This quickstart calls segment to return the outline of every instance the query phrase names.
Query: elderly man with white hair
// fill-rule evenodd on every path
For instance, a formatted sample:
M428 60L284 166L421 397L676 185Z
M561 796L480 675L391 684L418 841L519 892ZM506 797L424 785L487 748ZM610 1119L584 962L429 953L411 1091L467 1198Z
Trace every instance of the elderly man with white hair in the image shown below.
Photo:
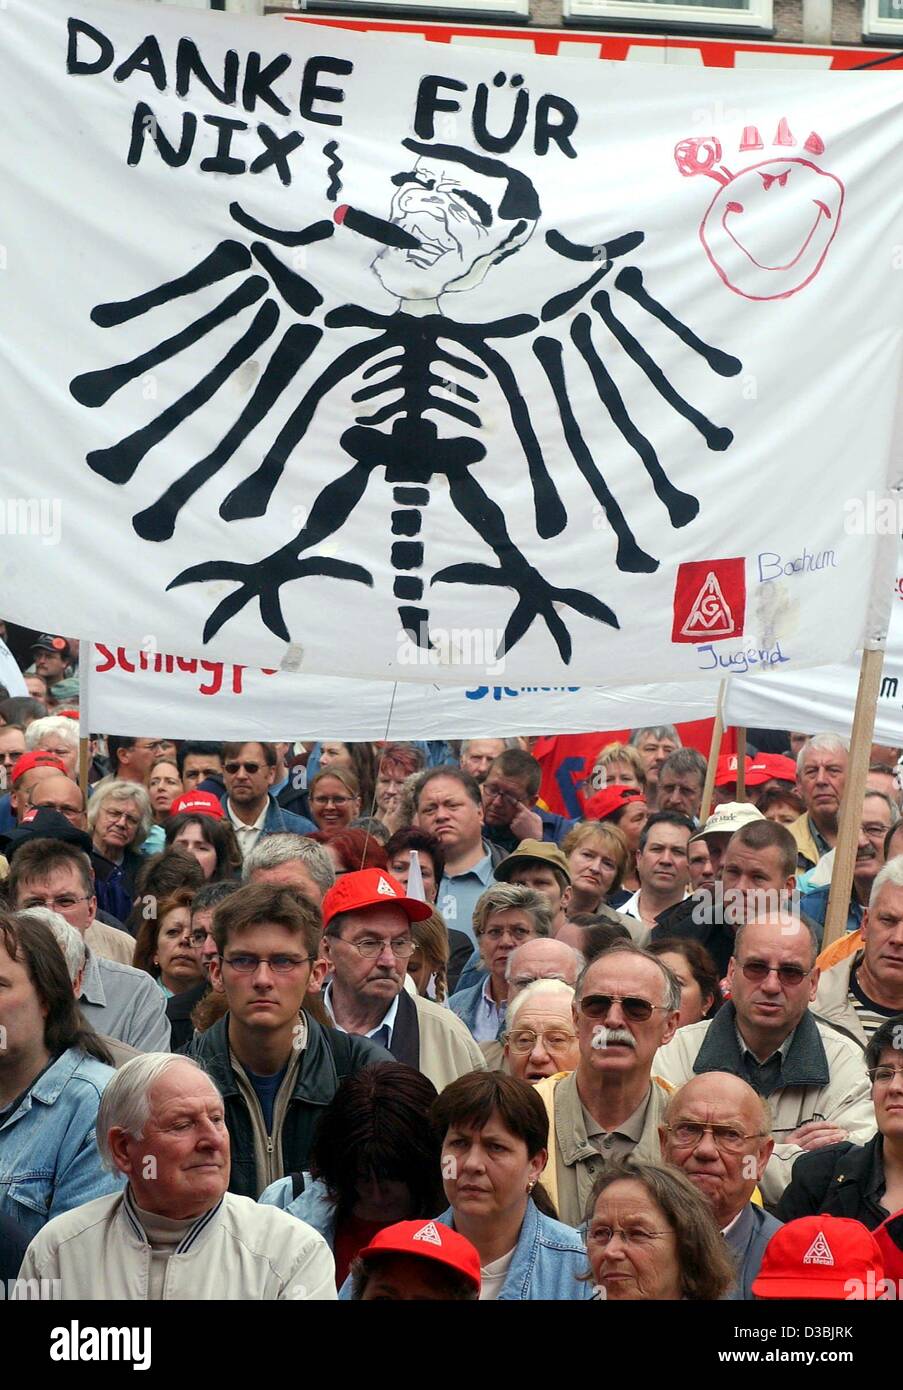
M553 937L537 937L512 950L505 965L505 978L508 985L507 1008L510 1012L514 1000L534 982L560 982L573 988L586 963L581 951ZM507 1070L516 1075L521 1075L511 1064L504 1042L506 1022L502 1021L495 1040L485 1041L480 1045L490 1070ZM546 1071L544 1075L554 1074Z
M575 1070L579 1057L577 1034L573 1020L574 988L556 978L539 978L522 988L509 1003L507 1027L504 1037L504 1056L508 1071L514 1076L534 1085L544 1078Z
M78 764L79 746L78 722L65 716L50 715L31 722L25 732L26 751L43 751L53 753L63 763L70 778L75 778Z
M903 1013L903 856L897 856L886 864L874 878L868 906L857 934L858 947L843 955L821 973L813 1008L823 1019L850 1034L864 1045L885 1021Z
M20 1273L22 1279L58 1279L63 1299L156 1301L193 1300L336 1300L334 1260L325 1240L309 1226L280 1210L228 1192L230 1145L222 1098L205 1071L189 1058L152 1052L133 1059L109 1081L97 1118L97 1144L105 1164L128 1179L125 1191L87 1203L50 1222L29 1245Z
M837 843L838 815L844 790L848 759L848 745L844 740L832 734L817 734L805 742L797 758L797 777L798 789L806 807L805 812L788 827L796 842L799 851L798 866L800 870L809 870Z

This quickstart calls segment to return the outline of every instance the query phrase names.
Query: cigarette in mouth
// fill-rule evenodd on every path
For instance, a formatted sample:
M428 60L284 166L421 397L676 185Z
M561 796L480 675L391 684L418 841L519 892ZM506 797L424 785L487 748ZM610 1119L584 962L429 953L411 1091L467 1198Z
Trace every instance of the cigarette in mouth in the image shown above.
M343 225L363 236L393 247L412 250L420 248L420 242L411 234L392 223L347 205L342 205L334 212L334 220L339 226Z

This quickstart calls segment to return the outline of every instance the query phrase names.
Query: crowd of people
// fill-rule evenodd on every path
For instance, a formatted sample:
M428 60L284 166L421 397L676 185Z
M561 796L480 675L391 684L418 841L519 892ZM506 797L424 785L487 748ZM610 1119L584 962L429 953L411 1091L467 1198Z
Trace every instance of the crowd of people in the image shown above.
M540 800L542 769L527 738L377 743L204 742L98 734L79 778L77 645L65 637L40 634L25 674L29 695L0 699L0 1280L79 1300L686 1300L877 1297L903 1275L903 835L900 749L873 746L845 934L822 942L849 751L835 734L751 730L748 751L719 758L705 808L706 759L670 726L635 729L627 742L603 738L580 790L580 819L554 814Z

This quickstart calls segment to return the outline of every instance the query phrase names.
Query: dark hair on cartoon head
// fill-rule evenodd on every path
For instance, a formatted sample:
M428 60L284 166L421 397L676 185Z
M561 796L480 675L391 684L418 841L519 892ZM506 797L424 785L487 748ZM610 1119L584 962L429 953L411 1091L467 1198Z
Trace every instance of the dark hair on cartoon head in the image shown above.
M526 175L501 161L473 153L460 146L441 144L430 144L411 139L404 139L401 144L415 153L459 163L486 177L507 179L508 186L499 208L499 216L504 220L514 221L524 217L534 222L539 218L541 210L537 192L532 182Z

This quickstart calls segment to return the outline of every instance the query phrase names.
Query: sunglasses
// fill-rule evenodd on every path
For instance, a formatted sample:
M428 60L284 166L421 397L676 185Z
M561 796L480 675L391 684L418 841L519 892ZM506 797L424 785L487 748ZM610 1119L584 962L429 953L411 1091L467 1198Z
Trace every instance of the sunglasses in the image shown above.
M247 772L251 775L257 774L260 770L262 765L257 762L250 762L232 761L225 763L224 768L225 772L230 775L234 775L243 768Z
M789 988L799 986L804 979L811 975L811 970L807 971L796 965L783 965L775 968L771 967L764 962L754 961L741 962L742 973L747 980L754 983L762 983L772 972L776 974L781 985Z
M613 1003L620 1002L624 1017L634 1022L644 1022L649 1020L655 1011L668 1011L665 1006L656 1006L644 998L635 996L612 996L605 994L585 996L579 1003L578 1007L585 1017L594 1021L600 1021L608 1015Z

